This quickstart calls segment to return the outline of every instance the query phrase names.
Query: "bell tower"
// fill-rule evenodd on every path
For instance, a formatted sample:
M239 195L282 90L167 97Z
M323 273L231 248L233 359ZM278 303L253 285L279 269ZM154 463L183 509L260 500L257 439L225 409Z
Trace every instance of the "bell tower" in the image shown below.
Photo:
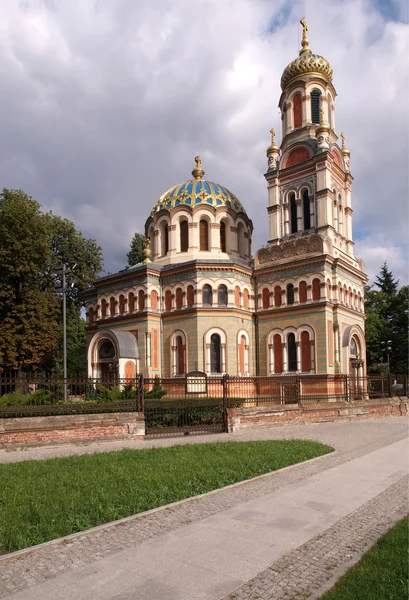
M350 173L350 153L345 144L345 136L341 133L342 147L339 146L335 125L335 105L336 91L332 83L333 71L327 59L312 53L307 35L308 29L307 23L304 17L300 22L303 28L300 55L286 67L281 78L282 93L279 100L281 115L282 142L280 148L275 144L273 131L272 143L267 150L268 170L265 176L268 184L269 243L273 245L317 232L327 243L327 251L335 256L345 255L353 260L351 188L353 179Z

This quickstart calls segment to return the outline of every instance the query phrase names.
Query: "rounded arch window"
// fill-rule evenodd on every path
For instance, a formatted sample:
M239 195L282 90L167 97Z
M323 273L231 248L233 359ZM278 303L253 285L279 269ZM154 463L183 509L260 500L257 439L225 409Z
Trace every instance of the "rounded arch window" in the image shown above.
M293 100L293 124L294 128L296 128L301 127L302 123L302 102L301 95L299 92L294 95Z
M106 300L104 299L102 299L101 304L101 317L104 318L106 317Z
M280 307L281 305L281 287L279 286L275 286L274 291L274 303L275 307Z
M191 285L190 284L187 288L187 305L188 307L192 307L194 303L194 287Z
M176 307L177 309L181 309L183 304L183 294L182 287L181 289L180 287L176 289Z
M115 316L115 314L116 302L114 297L112 297L111 296L109 305L110 309L110 315L111 317Z
M320 121L321 96L321 91L316 88L311 91L311 113L312 123L320 124Z
M311 228L311 223L310 204L310 200L308 190L304 190L303 195L303 209L304 225L304 229L307 230Z
M243 292L243 305L244 309L249 309L249 292L247 288L245 288Z
M241 297L240 288L237 286L236 285L235 292L235 306L238 308L240 308L241 302Z
M139 290L138 295L138 310L142 311L145 307L145 294L143 290Z
M294 304L294 285L292 284L288 284L287 287L287 304L290 305Z
M124 314L125 306L125 300L123 295L121 294L119 297L119 314L122 315Z
M296 342L294 333L290 333L287 338L288 364L288 371L297 371L297 359Z
M161 255L165 257L168 253L169 249L169 240L168 223L165 221L163 221L160 226L161 242Z
M218 289L218 304L222 306L227 306L227 287L224 285L220 285Z
M135 308L135 297L133 292L130 292L128 296L128 312L133 312Z
M151 309L153 310L157 310L158 306L158 294L156 290L153 290L151 293Z
M172 292L169 290L168 289L165 293L165 309L166 311L170 311L172 307Z
M307 302L307 284L305 281L301 281L299 284L299 301L300 303L304 303Z
M115 348L113 344L110 340L104 340L99 347L98 355L100 360L105 360L114 359L115 357Z
M316 278L315 278L312 283L312 300L315 301L319 300L321 296L321 287L320 280Z
M203 251L208 251L209 249L209 225L207 220L205 219L201 219L200 222L199 226L200 240L200 250Z
M297 232L297 210L295 194L291 194L290 199L290 220L291 232L292 234Z
M226 225L225 221L221 221L220 226L220 246L221 252L227 252L227 240L226 229Z
M219 334L213 333L210 339L210 365L212 373L221 373L221 339Z
M352 337L350 341L350 349L349 347L350 355L353 356L358 356L358 347L359 349L358 343L355 337Z
M263 288L262 295L262 305L263 309L269 308L270 302L270 293L268 288Z
M183 219L180 223L180 251L183 252L187 252L189 247L189 228L188 221Z
M212 287L207 284L203 286L202 295L202 301L203 305L211 306L212 304Z

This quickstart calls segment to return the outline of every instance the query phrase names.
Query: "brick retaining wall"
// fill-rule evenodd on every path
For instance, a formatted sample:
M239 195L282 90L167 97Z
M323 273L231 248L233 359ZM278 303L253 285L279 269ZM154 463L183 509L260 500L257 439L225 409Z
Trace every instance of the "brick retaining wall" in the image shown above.
M370 401L358 401L351 403L344 402L334 403L326 403L310 405L284 405L234 408L228 409L228 431L233 432L248 428L264 427L293 422L303 423L355 419L361 417L365 418L391 416L400 416L408 414L408 398L393 398Z
M0 448L11 448L74 442L116 439L145 439L145 426L144 415L140 413L123 413L89 414L31 417L1 419L0 424Z

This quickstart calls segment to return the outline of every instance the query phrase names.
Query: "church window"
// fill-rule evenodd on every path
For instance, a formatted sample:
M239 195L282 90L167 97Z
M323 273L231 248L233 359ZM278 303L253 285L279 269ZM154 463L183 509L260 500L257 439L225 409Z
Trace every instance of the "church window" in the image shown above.
M144 290L139 290L138 295L138 310L142 311L145 307L145 295Z
M249 292L247 288L245 288L243 294L243 305L244 309L249 309Z
M280 307L281 305L281 287L279 286L275 286L274 291L274 303L275 307Z
M301 372L311 372L311 350L310 335L306 330L301 333Z
M212 373L221 373L221 339L219 334L213 333L210 339L210 365Z
M128 312L130 313L134 312L135 308L135 300L134 293L132 292L130 292L128 296Z
M282 343L280 334L276 334L273 339L274 357L274 373L277 374L282 373L283 369Z
M209 249L208 231L209 229L208 223L205 219L201 219L200 222L200 228L199 226L200 234L200 250L203 251L208 251Z
M294 332L288 335L287 341L288 363L288 371L297 371L297 354L295 336Z
M240 308L241 304L240 293L240 288L237 286L236 285L235 292L235 306L238 308Z
M222 252L227 252L226 237L226 224L223 220L220 224L220 248Z
M311 93L311 111L312 123L317 123L318 125L321 121L320 119L321 97L321 91L317 89L313 89Z
M263 288L262 295L262 305L263 309L269 308L270 302L270 292L268 288Z
M168 253L169 249L169 238L168 225L166 221L162 221L160 228L161 238L161 255L165 257Z
M302 106L301 95L302 94L298 93L294 95L293 100L293 124L294 128L296 128L301 127L302 123Z
M239 374L241 375L245 375L246 373L246 337L243 335L241 335L240 338L238 353L239 355Z
M151 309L153 310L157 310L158 308L158 294L154 289L151 293Z
M227 306L227 287L224 285L220 285L218 289L218 302L219 306Z
M125 300L123 295L121 294L119 297L119 314L122 315L124 314L125 304Z
M185 372L185 347L183 341L182 336L178 335L176 338L176 360L177 358L176 367L176 375L183 375Z
M202 295L202 299L203 305L211 306L212 304L212 287L207 284L203 286Z
M167 290L165 294L165 307L166 311L170 311L172 308L172 294L170 290Z
M154 228L152 225L149 229L148 236L150 240L150 246L152 258L155 254L156 246L155 241Z
M187 305L188 307L192 307L194 303L194 287L191 285L190 284L187 288Z
M299 302L302 303L303 303L307 302L307 285L305 281L301 281L299 284Z
M321 289L320 280L316 278L316 279L313 280L312 285L312 300L315 301L319 300L321 296Z
M182 287L181 289L180 287L176 289L176 308L180 310L182 308L183 302L183 294Z
M294 304L294 285L292 284L288 284L287 287L287 305L291 305Z
M180 223L180 251L183 252L187 252L189 247L189 226L187 221L183 219Z
M311 224L310 205L310 200L308 192L308 190L304 190L303 195L303 207L304 225L304 229L307 230L311 228Z
M104 340L99 347L99 350L98 355L100 360L105 360L114 359L115 357L115 348L113 344L110 340Z
M327 300L331 300L331 284L330 280L327 280Z
M238 244L238 250L240 257L244 257L247 255L246 248L246 243L244 227L243 223L239 223L237 228Z
M291 233L296 233L297 231L297 207L296 203L295 194L292 194L290 198L290 219Z
M95 319L95 313L93 308L91 306L88 311L88 320L90 325L92 325L94 323Z
M115 316L115 310L116 304L115 299L116 298L112 297L110 299L110 316L113 317Z

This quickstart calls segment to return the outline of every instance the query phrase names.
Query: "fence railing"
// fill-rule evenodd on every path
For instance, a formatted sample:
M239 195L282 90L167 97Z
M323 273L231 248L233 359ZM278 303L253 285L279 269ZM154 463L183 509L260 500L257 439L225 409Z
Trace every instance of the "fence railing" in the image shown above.
M107 412L144 412L145 402L162 401L199 402L197 401L223 400L223 407L254 406L332 402L348 402L397 396L408 396L408 376L371 376L360 378L344 375L289 375L240 377L234 376L185 376L170 378L145 378L141 375L131 379L113 378L109 379L37 377L33 375L21 377L0 377L0 418ZM67 402L64 402L64 387L67 392Z

